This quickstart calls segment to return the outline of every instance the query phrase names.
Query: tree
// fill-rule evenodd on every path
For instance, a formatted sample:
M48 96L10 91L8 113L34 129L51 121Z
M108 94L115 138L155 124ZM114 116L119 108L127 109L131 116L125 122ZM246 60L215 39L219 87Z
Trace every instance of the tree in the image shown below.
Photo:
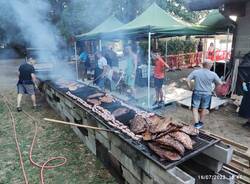
M100 0L72 0L64 9L62 12L61 16L61 20L58 24L59 27L62 32L62 34L68 38L73 35L75 35L83 33L89 31L106 19L112 12L112 1L110 0L104 0L106 1Z

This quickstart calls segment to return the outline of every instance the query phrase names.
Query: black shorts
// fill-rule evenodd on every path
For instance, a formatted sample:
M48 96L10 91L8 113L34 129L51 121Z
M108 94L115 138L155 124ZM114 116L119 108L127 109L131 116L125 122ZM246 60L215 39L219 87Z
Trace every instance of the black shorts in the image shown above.
M164 81L164 79L162 79L154 78L154 85L156 89L161 89Z

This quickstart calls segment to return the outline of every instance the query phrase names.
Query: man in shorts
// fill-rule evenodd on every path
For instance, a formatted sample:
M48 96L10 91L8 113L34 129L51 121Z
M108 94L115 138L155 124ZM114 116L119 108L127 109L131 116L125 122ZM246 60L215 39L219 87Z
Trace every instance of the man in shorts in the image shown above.
M167 64L160 55L160 53L161 52L157 51L153 54L152 53L152 58L155 62L154 75L154 83L156 94L156 100L153 106L159 105L163 103L164 103L163 96L162 86L164 81L165 75L165 69L170 67Z
M202 65L203 65L203 68L196 70L195 70L188 76L187 81L189 88L192 89L191 80L194 80L194 85L192 97L192 105L191 103L192 108L193 116L195 124L193 125L197 128L202 128L204 124L203 123L207 112L210 108L213 88L212 85L214 83L217 85L221 85L222 83L220 79L216 73L211 71L210 70L213 64L210 60L205 60Z
M18 72L19 79L17 85L17 110L18 112L22 111L21 104L22 96L23 94L27 94L31 96L31 99L33 104L33 108L36 109L37 107L35 93L35 87L36 81L35 70L33 66L34 62L34 60L30 58L28 61L20 66Z

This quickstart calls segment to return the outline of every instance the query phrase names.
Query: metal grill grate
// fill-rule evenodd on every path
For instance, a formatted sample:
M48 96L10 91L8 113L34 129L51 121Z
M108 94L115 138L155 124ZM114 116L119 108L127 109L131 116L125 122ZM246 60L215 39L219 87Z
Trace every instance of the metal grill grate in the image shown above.
M168 161L164 160L164 161L151 150L148 147L145 142L140 142L132 140L130 137L124 134L118 134L122 139L137 150L139 151L148 158L166 170L184 162L185 161L193 157L209 147L219 142L219 140L215 138L205 134L202 132L197 136L191 138L196 142L193 146L193 150L186 150L181 160L175 161ZM100 91L96 90L98 89L91 87L88 86L81 88L73 92L72 93L82 98L83 99L85 99L90 95ZM125 124L128 124L129 120L133 119L135 112L132 111L127 114L126 114L120 119L118 120ZM110 104L104 104L105 108L112 111L120 107L124 107L119 103L112 103ZM66 96L64 92L68 91L67 89L63 89L59 88L52 83L49 84L57 89L56 90L64 96ZM113 128L100 118L100 119L95 116L95 117L99 123L103 124L105 126L110 129L114 129Z

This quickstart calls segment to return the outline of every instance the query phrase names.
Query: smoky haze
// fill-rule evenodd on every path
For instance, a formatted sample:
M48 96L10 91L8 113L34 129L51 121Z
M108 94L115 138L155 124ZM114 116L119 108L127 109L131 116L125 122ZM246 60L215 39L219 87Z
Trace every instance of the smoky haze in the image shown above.
M49 12L51 9L50 4L45 0L11 0L9 1L0 1L0 12L3 8L4 12L8 11L8 13L4 15L0 14L12 24L15 24L20 30L20 35L31 47L40 49L36 51L37 61L41 63L42 61L54 63L53 64L57 63L56 70L53 74L54 77L55 73L61 76L65 76L73 78L75 74L67 67L59 67L64 64L61 56L67 55L67 51L64 43L55 25L52 25L49 19ZM45 76L50 78L52 76Z

